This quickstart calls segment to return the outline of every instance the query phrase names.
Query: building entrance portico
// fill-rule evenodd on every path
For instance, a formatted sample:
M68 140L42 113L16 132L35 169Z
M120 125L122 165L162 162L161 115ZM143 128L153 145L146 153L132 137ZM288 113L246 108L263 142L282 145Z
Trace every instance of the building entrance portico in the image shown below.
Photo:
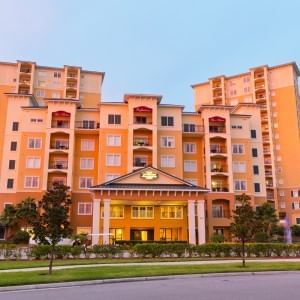
M193 244L200 243L205 243L206 238L205 213L205 208L204 195L208 190L194 185L155 168L151 167L147 167L135 171L100 185L95 186L90 189L93 194L93 217L92 240L92 244L107 244L121 240L130 241L185 241Z

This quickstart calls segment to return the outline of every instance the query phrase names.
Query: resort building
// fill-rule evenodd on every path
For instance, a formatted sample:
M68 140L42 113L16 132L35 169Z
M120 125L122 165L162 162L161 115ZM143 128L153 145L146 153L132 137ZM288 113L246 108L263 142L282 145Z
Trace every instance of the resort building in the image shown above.
M70 187L72 202L71 222L75 232L85 232L91 235L93 243L109 243L120 240L144 240L187 241L193 244L205 243L213 233L224 235L229 240L230 213L238 204L234 196L244 193L250 195L253 206L258 206L267 201L273 202L281 218L291 225L300 223L300 180L296 173L300 166L300 157L297 79L299 72L295 62L273 67L263 66L251 69L246 73L230 77L218 76L192 86L195 93L195 112L185 112L183 105L163 104L161 95L125 94L121 102L103 102L101 95L101 88L105 73L84 70L80 67L68 66L57 68L40 66L33 62L16 61L18 63L0 63L0 214L6 205L16 204L28 196L39 200L45 191L57 183L63 183ZM4 229L0 228L0 239L5 237Z

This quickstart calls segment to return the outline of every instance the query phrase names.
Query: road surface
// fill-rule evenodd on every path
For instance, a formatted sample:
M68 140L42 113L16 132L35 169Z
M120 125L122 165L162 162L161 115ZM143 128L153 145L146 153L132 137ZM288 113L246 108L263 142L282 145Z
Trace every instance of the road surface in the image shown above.
M4 292L0 292L0 300L59 300L97 300L101 299L110 300L168 300L182 300L197 299L213 300L217 299L226 300L286 300L300 299L300 272L288 272L290 273L264 274L257 274L253 275L249 274L235 275L231 276L227 275L201 277L201 275L168 277L167 279L131 282L111 283L80 286L39 289Z

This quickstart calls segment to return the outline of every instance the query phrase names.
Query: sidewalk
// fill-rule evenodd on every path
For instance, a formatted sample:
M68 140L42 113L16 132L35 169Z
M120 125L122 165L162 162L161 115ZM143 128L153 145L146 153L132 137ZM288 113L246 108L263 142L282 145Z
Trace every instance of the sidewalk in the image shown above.
M75 265L59 266L54 266L52 270L72 269L79 268L86 268L105 267L109 267L116 266L114 267L133 266L145 266L164 265L168 266L177 265L203 265L222 264L239 263L241 260L234 259L236 260L223 260L191 261L169 262L149 262L141 263L143 262L131 263L122 263L100 264L102 263L96 264ZM251 259L247 259L248 262L262 262L266 263L279 262L300 262L300 258L284 258L280 259L276 258L272 259L273 258L265 259ZM48 267L35 267L31 268L11 269L4 270L0 270L0 273L27 272L36 271L43 271L48 270Z

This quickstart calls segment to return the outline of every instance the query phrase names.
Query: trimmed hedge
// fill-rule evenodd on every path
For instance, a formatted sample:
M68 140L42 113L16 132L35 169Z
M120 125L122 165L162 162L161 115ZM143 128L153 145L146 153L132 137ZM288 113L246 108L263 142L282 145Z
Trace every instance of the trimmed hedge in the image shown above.
M70 246L64 245L55 247L55 257L61 259L65 258L84 257L100 257L105 258L109 257L114 258L123 256L125 250L127 257L148 257L152 258L159 257L200 257L204 258L211 257L222 257L226 258L235 257L241 257L242 251L242 246L238 243L209 243L201 245L190 245L186 243L141 243L133 246L103 245L95 245L86 250L83 246ZM246 243L246 257L300 257L300 244L292 244L288 245L283 243ZM48 259L50 250L50 245L37 245L30 247L22 247L12 244L0 244L0 259L25 259L30 256L33 259Z

